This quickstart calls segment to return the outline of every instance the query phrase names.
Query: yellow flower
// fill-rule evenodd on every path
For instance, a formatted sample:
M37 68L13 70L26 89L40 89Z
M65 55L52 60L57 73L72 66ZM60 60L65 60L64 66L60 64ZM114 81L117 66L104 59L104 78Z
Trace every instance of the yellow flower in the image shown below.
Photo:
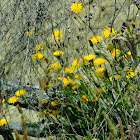
M75 84L75 80L74 82L68 75L67 78L69 80L70 84Z
M79 87L80 89L80 87L79 83L77 86L77 84L73 86L72 85L72 90L77 90Z
M50 88L52 86L49 84L45 84L44 86L44 90L46 90Z
M130 51L128 52L126 53L128 54L124 54L123 57L124 59L124 57L127 58L127 56L133 57L132 56Z
M81 102L84 103L82 102L87 102L88 100L87 95L83 95L80 99Z
M90 64L89 60L85 60L83 61L84 65L89 65Z
M120 75L116 75L112 76L109 78L111 82L113 79L113 77L116 81L117 80L120 78Z
M124 30L122 27L119 29L120 34L123 34L127 31L129 31L129 28L127 27L126 26Z
M16 96L21 96L25 94L27 92L25 90L21 89L22 90L17 90L15 93Z
M79 80L82 80L82 76L80 75L75 75L75 78Z
M95 139L91 139L94 140L101 140L97 138L93 138Z
M81 3L76 2L72 4L70 8L76 13L78 13L82 8L83 7Z
M57 63L53 63L51 66L50 68L49 66L50 71L60 69L61 67L61 65L60 64L56 62Z
M96 43L101 42L102 38L101 36L96 36L94 37L93 37L89 39L93 44L98 44Z
M18 98L15 96L13 96L9 98L8 103L14 103L18 101Z
M0 126L2 126L9 123L10 121L6 119L1 119L0 122Z
M104 74L105 68L100 68L96 70L95 69L95 74L97 77L101 77L105 75Z
M67 66L64 70L64 72L73 73L75 69L75 67L69 66L68 68Z
M104 89L102 88L98 88L93 91L98 95L100 93L104 93Z
M111 52L112 56L115 57L117 55L115 54L120 54L119 50L114 48Z
M64 78L63 85L66 86L70 84L70 81L66 78ZM62 81L63 79L63 77L58 77L58 79Z
M32 55L32 59L35 60L37 60L37 58L40 59L42 59L44 55L40 52L39 51L36 55L36 53Z
M30 32L31 36L33 33L32 29Z
M106 47L106 49L111 51L116 47L114 45L110 44Z
M36 47L38 51L42 49L41 48L45 47L41 44L37 44ZM34 48L33 48L34 50L36 49Z
M103 31L102 33L105 38L109 38L111 34L112 32L114 37L116 34L114 28L108 27L106 27Z
M35 60L37 60L37 54L36 53L32 55L32 59Z
M82 58L85 60L87 60L89 61L95 58L96 56L92 54L89 55L85 56Z
M50 105L55 106L59 104L61 100L59 99L57 100L55 100L50 103L52 104Z
M62 31L57 30L52 33L52 38L55 39L60 39L60 37L63 37L62 32Z
M93 99L91 100L92 102L99 101L99 98L95 98L97 99Z
M43 101L42 102L42 103L46 103L47 105L48 101L49 100L45 100Z
M55 56L59 56L65 52L61 51L56 51L52 54Z
M30 34L29 33L28 29L26 32L26 35Z
M42 59L44 55L40 52L38 52L38 59Z
M133 73L132 66L129 70L129 71L126 72L126 77L127 79L132 78L135 76L134 71Z
M106 60L102 58L98 58L93 61L94 65L94 66L98 66L104 63L105 63Z
M133 20L131 21L133 26L134 25L136 24L136 20Z
M46 108L43 112L45 114L51 115L50 114L47 110Z
M135 38L135 35L129 35L129 37Z
M26 35L29 35L29 32L31 36L33 33L34 31L35 33L35 28L33 28L33 29L29 31L29 30L26 31Z
M56 136L51 136L46 140L56 140Z
M4 99L1 101L2 105L5 101L5 99Z
M59 110L49 110L49 111L45 110L43 111L43 113L51 116L55 116L58 115L61 112ZM50 112L49 112L50 111Z
M73 68L77 66L79 67L84 65L84 60L80 58L76 58L73 62L72 65Z
M55 116L59 114L61 112L58 110L51 110L52 114L51 112L50 116Z
M67 86L69 84L75 84L75 82L71 79L69 78L71 77L66 77L68 78L64 78L64 84L63 82L64 86Z

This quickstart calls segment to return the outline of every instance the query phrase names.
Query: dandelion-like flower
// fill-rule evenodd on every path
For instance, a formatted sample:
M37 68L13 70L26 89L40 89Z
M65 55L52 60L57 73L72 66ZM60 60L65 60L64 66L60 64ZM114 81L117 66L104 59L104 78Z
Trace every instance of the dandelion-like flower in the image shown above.
M84 65L84 60L81 58L77 58L73 61L72 66L73 68L77 66L79 67Z
M28 34L33 35L33 32L35 32L35 28L31 29L33 30L28 30L26 31L26 35L30 35Z
M82 58L85 60L87 60L89 61L95 58L96 56L92 54L89 55L85 56Z
M95 98L97 99L93 99L91 100L92 102L99 101L99 98Z
M106 60L102 58L98 58L93 61L94 65L94 66L98 66L105 63L106 61Z
M36 47L38 51L42 49L41 48L45 47L41 44L37 44ZM34 50L36 49L34 48L33 48Z
M111 52L112 56L115 57L117 55L115 54L120 54L119 50L114 48Z
M134 70L133 72L132 66L128 71L127 69L126 76L126 78L129 79L134 77L135 75ZM125 67L125 69L129 68L127 67ZM125 70L125 71L126 71L126 70Z
M61 51L56 51L52 54L55 56L59 56L63 54L65 52Z
M95 75L98 77L103 77L104 75L105 68L98 68L100 69L95 70Z
M131 22L133 26L136 24L136 20L132 20Z
M60 64L56 62L57 63L54 63L49 67L50 71L60 69L61 67L61 65Z
M112 83L113 78L115 79L113 80L118 80L120 77L120 75L116 75L112 76L109 78Z
M82 76L81 75L77 75L76 73L75 78L77 78L75 79L82 80Z
M27 92L25 90L21 89L19 91L18 89L15 93L16 96L21 96L25 94Z
M52 33L52 38L55 39L60 39L60 37L63 37L62 32L62 31L57 30Z
M83 95L80 99L81 102L83 103L88 101L87 95Z
M114 28L108 27L106 27L103 31L102 33L105 38L108 38L112 36L110 36L112 32L114 37L116 34Z
M41 102L47 104L48 102L48 100L45 100Z
M59 99L57 100L55 100L50 103L52 104L50 105L55 106L59 104L61 100Z
M67 66L64 70L64 72L73 73L75 69L75 67L69 66L68 68Z
M1 101L2 105L5 101L5 99L4 99Z
M101 140L97 138L93 138L95 139L91 139L94 140Z
M102 38L101 36L96 36L94 37L93 37L89 39L93 44L98 44L96 43L101 42Z
M66 86L70 84L75 84L75 83L70 77L64 78L64 81L63 78L64 77L58 77L58 78L61 82L63 80L63 86Z
M128 54L124 54L123 57L123 58L127 58L128 56L131 57L132 57L130 50L129 52L126 53Z
M0 122L0 126L2 126L9 123L10 121L6 119L1 119Z
M66 86L70 84L70 81L66 78L64 78L63 85ZM62 81L63 79L63 77L58 77L58 79Z
M70 8L72 9L70 10L72 10L76 13L78 13L82 8L83 7L81 3L76 2L72 4Z
M50 116L55 116L59 115L60 111L61 110L49 110L53 113L50 114Z
M36 55L36 53L32 55L32 59L35 60L36 60L38 59L36 58L41 59L45 56L40 52L39 51Z
M72 86L72 90L78 90L76 89L80 88L80 84L77 84Z
M44 86L44 90L46 90L50 88L52 86L49 84L45 84Z
M9 98L8 102L9 104L14 103L18 101L18 98L15 96L13 96Z

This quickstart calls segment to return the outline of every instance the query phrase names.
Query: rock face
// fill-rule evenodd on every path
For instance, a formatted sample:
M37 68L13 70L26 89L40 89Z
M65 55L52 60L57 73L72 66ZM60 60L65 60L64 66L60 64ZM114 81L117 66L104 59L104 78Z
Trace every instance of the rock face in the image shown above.
M85 52L92 51L87 42L86 37L88 40L91 36L98 35L102 35L102 31L105 27L113 25L113 26L117 31L121 27L122 23L128 20L134 19L138 19L138 8L136 5L137 1L129 3L129 0L122 0L118 1L112 0L90 0L90 6L89 4L89 0L84 0L82 4L83 8L77 15L69 9L72 3L72 0L63 0L59 1L51 0L39 0L41 1L33 0L28 1L26 0L0 0L0 10L1 8L0 17L0 77L11 80L15 82L20 82L28 84L34 84L39 86L39 78L45 77L45 74L41 67L45 68L50 64L46 63L46 59L42 60L42 62L36 62L32 61L32 55L35 51L33 49L37 43L41 43L45 45L43 52L49 61L53 58L50 54L54 49L58 49L65 48L69 53L65 57L67 58L65 63L69 63L76 56L81 57ZM11 106L5 107L4 108L8 111L4 113L7 118L14 121L16 120L20 120L20 115L16 108ZM58 47L52 39L52 32L57 29L61 29L64 33L63 44L59 44ZM26 116L32 120L30 121L39 121L39 114L33 110L33 114L30 110L24 110ZM140 21L136 21L136 26L140 25ZM27 30L30 33L27 36ZM32 29L35 28L35 31Z

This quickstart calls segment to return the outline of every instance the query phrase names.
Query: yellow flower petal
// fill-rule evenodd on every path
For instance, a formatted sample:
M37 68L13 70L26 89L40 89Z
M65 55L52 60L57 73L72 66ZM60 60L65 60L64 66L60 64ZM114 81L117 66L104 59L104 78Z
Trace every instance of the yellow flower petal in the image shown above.
M14 103L18 101L18 98L15 96L13 96L9 98L8 103Z
M25 90L21 89L19 91L18 89L15 93L16 96L21 96L25 94L27 92Z
M105 38L107 38L111 37L111 35L112 33L114 37L116 34L114 28L108 27L106 27L103 31L102 33Z
M10 121L6 119L1 119L0 122L0 126L2 126L9 123Z
M89 55L85 56L82 58L85 60L87 60L89 61L95 58L96 56L92 54Z
M59 56L63 54L65 52L61 51L56 51L52 54L55 56Z
M60 37L63 37L62 32L62 31L57 30L52 33L52 38L55 39L60 39Z
M88 100L87 95L83 95L80 99L81 102L84 103L82 102L87 102Z
M104 75L105 68L98 68L100 69L95 70L95 75L98 77L103 77Z
M98 58L93 61L94 65L94 66L98 66L104 63L105 63L106 60L102 58Z
M70 10L72 10L76 13L78 13L82 8L83 7L81 3L76 2L72 4L70 8L72 9Z

